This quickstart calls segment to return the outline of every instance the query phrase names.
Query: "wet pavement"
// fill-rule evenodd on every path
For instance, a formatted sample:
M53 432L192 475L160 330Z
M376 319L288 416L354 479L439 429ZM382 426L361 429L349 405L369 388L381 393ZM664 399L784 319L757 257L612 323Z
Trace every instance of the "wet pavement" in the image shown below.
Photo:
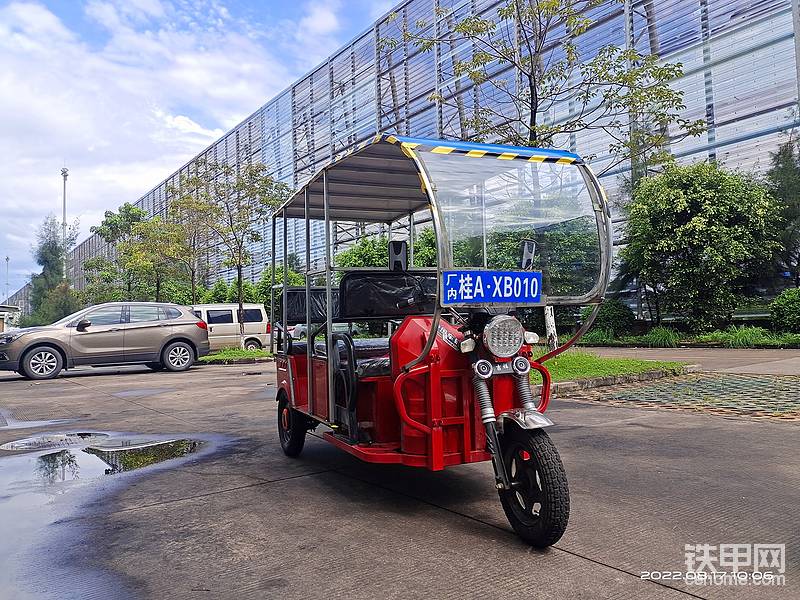
M0 376L0 408L13 420L61 421L30 429L0 427L0 445L48 434L90 433L107 435L30 440L24 449L0 451L0 503L18 502L19 509L0 513L0 529L17 551L12 558L0 546L0 559L12 563L0 571L0 598L297 598L320 597L363 598L795 598L800 597L800 514L798 510L800 431L797 423L603 404L576 398L555 399L549 414L557 424L550 433L560 451L570 480L573 514L565 537L550 551L536 552L522 544L510 530L492 488L491 467L486 463L456 467L440 473L364 464L312 436L299 460L283 457L277 441L272 365L239 367L203 367L179 375L134 368L88 370L38 385L13 376ZM786 543L786 579L783 587L693 586L671 581L642 581L641 571L685 571L685 544ZM111 451L171 440L207 442L184 456L128 471L114 470ZM75 480L66 450L81 464Z

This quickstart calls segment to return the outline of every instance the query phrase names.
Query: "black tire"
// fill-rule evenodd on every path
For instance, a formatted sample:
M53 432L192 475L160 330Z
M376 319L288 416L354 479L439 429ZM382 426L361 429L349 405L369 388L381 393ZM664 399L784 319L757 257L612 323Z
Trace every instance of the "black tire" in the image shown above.
M504 511L514 531L527 543L538 548L545 548L554 544L561 538L567 527L570 509L568 482L564 468L557 449L544 430L523 430L508 423L505 435L500 439L504 463L511 479L512 490L499 492Z
M29 350L22 359L20 370L25 377L34 380L41 380L52 379L58 376L63 367L63 359L59 351L50 346L38 346Z
M289 406L288 398L282 393L278 403L278 430L281 447L284 453L290 457L295 457L299 456L303 449L308 428L305 416Z
M154 371L159 371L164 369L164 365L162 363L158 362L153 362L149 363L145 363L145 366L150 369Z
M177 341L169 344L165 347L162 353L162 365L168 370L174 372L180 372L188 370L192 365L196 358L194 350L187 342Z
M256 339L251 339L246 340L244 345L246 350L261 350L262 346L260 342Z

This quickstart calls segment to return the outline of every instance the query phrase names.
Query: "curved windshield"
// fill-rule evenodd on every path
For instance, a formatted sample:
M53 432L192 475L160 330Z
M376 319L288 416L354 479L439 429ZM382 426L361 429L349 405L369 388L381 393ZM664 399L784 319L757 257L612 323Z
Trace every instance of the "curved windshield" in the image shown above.
M591 293L601 275L601 243L595 207L581 169L577 165L519 159L479 158L425 152L422 157L434 186L437 203L448 240L445 251L452 269L476 269L541 272L542 303L548 297L579 297Z

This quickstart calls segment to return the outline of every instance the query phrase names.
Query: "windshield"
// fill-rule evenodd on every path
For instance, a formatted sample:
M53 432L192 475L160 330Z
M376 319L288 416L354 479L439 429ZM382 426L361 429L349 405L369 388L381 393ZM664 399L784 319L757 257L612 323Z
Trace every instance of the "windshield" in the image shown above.
M422 157L434 186L442 223L449 239L445 252L452 269L481 269L515 271L540 271L543 297L574 297L589 294L597 284L601 273L601 244L595 208L581 169L573 164L480 158L426 152Z

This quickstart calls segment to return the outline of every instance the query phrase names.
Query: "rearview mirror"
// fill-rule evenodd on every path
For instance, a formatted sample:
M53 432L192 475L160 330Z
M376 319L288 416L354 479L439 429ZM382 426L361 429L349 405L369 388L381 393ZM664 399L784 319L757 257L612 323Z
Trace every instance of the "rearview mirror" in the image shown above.
M533 267L536 249L536 243L534 240L526 239L521 239L521 254L520 269L526 271L533 270Z
M77 323L76 327L77 331L81 332L86 330L90 325L91 327L91 323L89 320L83 319Z

